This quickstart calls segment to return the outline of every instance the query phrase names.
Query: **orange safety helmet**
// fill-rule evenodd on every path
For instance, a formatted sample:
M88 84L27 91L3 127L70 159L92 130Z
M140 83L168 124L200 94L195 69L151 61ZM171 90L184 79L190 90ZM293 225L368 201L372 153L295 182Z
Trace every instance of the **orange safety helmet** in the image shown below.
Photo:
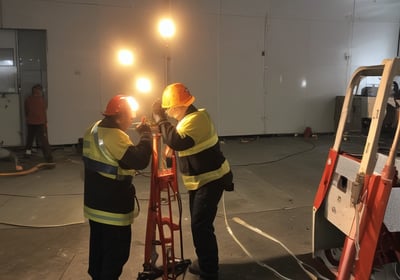
M138 109L138 104L134 98L130 96L120 95L115 95L108 103L106 109L103 113L104 116L111 116L116 115L125 110L130 110L133 112L134 116L136 116L136 112Z
M167 86L164 91L162 97L162 107L166 109L172 108L173 107L184 106L186 107L190 105L194 102L195 98L195 97L191 95L187 87L181 83L175 83Z

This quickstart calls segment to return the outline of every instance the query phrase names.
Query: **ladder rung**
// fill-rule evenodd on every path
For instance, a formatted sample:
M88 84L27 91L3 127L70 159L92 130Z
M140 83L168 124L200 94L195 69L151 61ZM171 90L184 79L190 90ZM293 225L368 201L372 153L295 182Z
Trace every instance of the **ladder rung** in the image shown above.
M173 243L172 242L172 238L171 237L168 237L164 238L164 244L163 242L164 245L169 244Z
M171 170L167 169L165 170L159 170L157 176L158 178L169 177L174 177L175 175L173 171Z
M161 219L163 225L167 225L172 229L170 230L174 230L175 231L180 229L179 225L176 224L171 222L171 219L168 217L163 217L162 220Z

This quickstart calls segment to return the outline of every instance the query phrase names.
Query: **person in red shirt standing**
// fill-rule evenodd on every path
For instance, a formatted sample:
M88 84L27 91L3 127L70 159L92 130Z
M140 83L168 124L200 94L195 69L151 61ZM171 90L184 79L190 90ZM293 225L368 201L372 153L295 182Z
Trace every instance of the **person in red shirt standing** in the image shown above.
M32 93L25 101L25 113L27 128L26 153L25 151L26 156L31 156L33 141L36 137L36 140L39 144L41 148L46 161L49 162L53 162L53 159L50 145L49 144L47 130L47 105L45 100L43 96L43 87L39 84L37 84L32 87Z

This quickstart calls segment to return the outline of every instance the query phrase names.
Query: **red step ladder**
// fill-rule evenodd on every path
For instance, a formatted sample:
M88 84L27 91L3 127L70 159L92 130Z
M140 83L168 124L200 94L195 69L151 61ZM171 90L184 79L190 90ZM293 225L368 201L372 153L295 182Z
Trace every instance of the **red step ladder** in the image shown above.
M176 158L173 153L171 158L163 159L162 150L161 135L158 133L153 135L153 149L151 171L151 181L150 196L148 208L145 246L143 272L139 272L137 280L150 280L160 278L164 280L170 279L175 280L179 277L184 278L187 269L191 262L189 259L184 259L183 254L183 241L181 220L182 214L182 205L177 178ZM161 259L158 260L160 255L157 250L158 248L161 254ZM166 163L170 159L170 164Z

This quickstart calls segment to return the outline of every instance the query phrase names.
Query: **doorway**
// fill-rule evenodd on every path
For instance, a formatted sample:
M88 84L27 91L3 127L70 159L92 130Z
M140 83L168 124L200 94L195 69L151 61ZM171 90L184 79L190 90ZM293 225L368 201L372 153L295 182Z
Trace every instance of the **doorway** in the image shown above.
M6 147L13 146L21 146L25 144L26 130L24 115L24 100L31 92L32 85L39 83L43 85L43 91L46 101L48 96L47 85L47 47L47 39L45 30L13 29L0 29L0 132L0 144Z

